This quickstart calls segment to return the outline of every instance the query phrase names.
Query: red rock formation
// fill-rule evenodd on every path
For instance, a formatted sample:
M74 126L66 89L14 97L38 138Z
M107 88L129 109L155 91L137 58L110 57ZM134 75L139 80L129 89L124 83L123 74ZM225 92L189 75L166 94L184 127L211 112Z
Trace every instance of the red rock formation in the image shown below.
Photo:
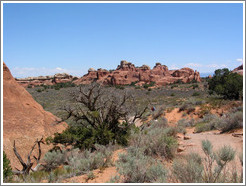
M74 77L68 74L64 73L59 73L52 76L42 76L34 77L22 78L16 79L17 83L24 87L32 86L33 87L37 85L53 85L59 83L64 83L72 81Z
M239 73L237 74L243 75L243 64L233 70L232 72Z
M79 84L88 84L94 81L104 84L121 85L125 85L130 84L133 82L138 82L139 85L146 83L150 83L151 81L156 82L156 85L164 85L168 84L173 83L179 80L183 81L185 83L190 82L193 80L200 82L201 80L199 72L193 70L189 68L183 68L179 70L168 70L168 67L157 62L155 66L152 70L149 66L145 65L139 67L135 67L135 65L129 62L125 61L121 61L120 65L114 71L110 72L106 70L98 69L97 71L93 69L89 69L88 73L74 82L74 83Z
M20 154L26 161L26 157L35 141L38 137L39 139L43 136L44 138L54 134L56 132L60 132L65 129L66 124L54 125L56 117L50 113L45 111L40 104L37 103L32 97L25 89L25 88L19 85L12 76L7 66L3 62L3 148L11 162L13 169L15 166L21 168L19 163L13 152L13 141L16 140L16 146ZM47 152L50 147L46 145L42 145L42 156Z

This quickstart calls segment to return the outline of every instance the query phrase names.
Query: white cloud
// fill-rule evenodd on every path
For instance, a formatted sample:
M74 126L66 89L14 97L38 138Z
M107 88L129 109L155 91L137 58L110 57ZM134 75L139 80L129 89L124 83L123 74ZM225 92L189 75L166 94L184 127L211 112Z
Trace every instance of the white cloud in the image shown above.
M59 67L58 67L54 69L61 71L62 71L66 70Z
M197 63L189 63L184 66L191 67L202 67L204 65Z
M243 62L243 59L241 58L236 59L237 62Z
M215 64L208 64L210 65L206 65L206 67L213 68L219 68L219 65Z
M12 69L10 69L14 77L20 78L29 77L44 76L49 75L53 75L57 73L66 73L70 74L74 76L80 76L84 75L86 71L84 70L80 70L64 69L60 67L52 68L46 68L44 67L40 68L36 68L30 67L32 68L24 67L15 67Z
M175 65L171 65L173 66L169 67L170 70L175 70L180 69Z

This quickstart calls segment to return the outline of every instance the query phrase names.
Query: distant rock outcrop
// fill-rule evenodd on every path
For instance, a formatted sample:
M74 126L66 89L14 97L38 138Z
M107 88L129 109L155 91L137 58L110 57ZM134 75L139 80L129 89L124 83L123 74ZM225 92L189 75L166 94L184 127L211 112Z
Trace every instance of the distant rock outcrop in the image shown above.
M41 105L37 103L27 91L23 87L18 84L12 76L7 66L3 62L3 148L11 162L12 167L20 168L20 164L14 154L13 149L13 143L16 139L16 146L19 153L26 161L26 157L35 141L38 137L39 139L43 136L44 138L52 135L56 132L60 132L65 129L66 125L65 123L57 125L54 125L54 121L58 118L52 114L44 110ZM50 148L46 145L42 145L42 157Z
M233 70L232 72L239 73L237 74L243 75L243 64Z
M35 86L44 84L45 85L53 85L59 83L64 83L72 81L74 77L73 76L66 73L59 73L52 76L42 76L34 77L22 78L16 79L17 82L24 87L28 87L29 86L33 87Z
M97 70L90 68L87 74L80 78L74 81L75 84L88 84L95 81L102 84L109 85L107 84L114 85L125 85L130 84L133 82L137 82L137 84L141 84L153 82L156 82L156 85L166 85L180 80L185 83L190 82L194 80L200 82L201 80L199 72L193 70L189 68L184 68L177 70L168 70L167 66L157 62L153 69L146 65L139 67L135 67L135 65L129 62L125 61L121 61L120 65L115 69L117 70L109 71L102 69Z

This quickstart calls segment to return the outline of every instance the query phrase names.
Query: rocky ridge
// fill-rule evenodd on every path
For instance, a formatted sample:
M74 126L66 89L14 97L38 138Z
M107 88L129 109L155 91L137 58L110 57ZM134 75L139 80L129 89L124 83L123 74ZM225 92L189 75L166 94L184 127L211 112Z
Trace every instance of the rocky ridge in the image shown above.
M89 69L87 74L80 78L71 76L71 75L65 73L61 74L56 74L53 76L47 76L31 77L19 79L16 79L18 83L24 87L33 87L39 85L53 85L59 83L73 82L78 85L81 84L89 84L96 81L97 82L106 85L127 85L132 83L136 83L136 85L142 85L146 83L155 82L157 86L162 86L173 83L179 81L186 83L190 82L194 80L200 82L201 80L199 72L193 70L189 68L183 68L176 70L169 70L167 66L160 63L156 63L152 70L148 65L143 65L140 67L135 67L135 65L129 62L123 60L118 67L114 70L109 71L105 69L100 68L96 70L92 68Z
M26 87L30 86L31 87L42 85L42 84L47 85L53 85L59 83L63 83L70 82L76 78L78 77L73 77L73 76L66 73L59 73L52 76L40 76L36 77L20 78L16 79L16 80L21 86Z
M243 64L233 70L232 72L239 73L237 74L243 75Z
M123 60L118 66L116 70L110 71L104 69L100 69L96 70L92 68L89 69L87 74L80 78L74 81L75 84L88 84L95 81L102 84L109 85L125 85L130 84L134 82L138 85L141 85L147 83L156 82L156 86L165 85L179 81L186 83L190 82L194 80L200 82L201 80L199 72L193 70L189 68L184 68L177 70L168 70L167 66L157 62L153 69L146 65L139 67L135 67L135 65L129 62Z

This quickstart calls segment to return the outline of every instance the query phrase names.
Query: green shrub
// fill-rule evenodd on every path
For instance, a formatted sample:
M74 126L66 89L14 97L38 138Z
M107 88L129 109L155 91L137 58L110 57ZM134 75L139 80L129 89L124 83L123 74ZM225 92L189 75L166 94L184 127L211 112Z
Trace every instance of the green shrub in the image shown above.
M66 160L66 153L68 153L64 150L52 150L54 151L47 152L44 157L43 159L45 163L45 165L44 166L47 171L51 171L51 170L56 168L61 165L62 165L66 162L67 158Z
M42 92L44 90L42 89L36 89L37 92Z
M169 96L175 96L175 94L173 93Z
M130 86L136 86L136 83L139 81L134 81L136 82L131 82Z
M70 126L61 133L55 133L53 139L49 139L54 145L58 144L62 144L66 146L71 145L75 147L76 148L85 149L89 149L93 147L96 143L103 145L107 145L111 142L115 142L121 145L126 146L128 143L128 139L130 132L130 127L128 127L127 131L125 128L117 127L113 133L113 131L106 128L99 128L95 129L92 127L74 126ZM124 124L122 124L122 127L124 127Z
M155 84L155 82L150 82L149 84L145 83L143 86L143 88L148 89L149 87L153 87Z
M189 105L185 103L184 104L183 103L179 109L179 112L187 110L189 106Z
M192 87L194 89L199 87L198 84L193 84Z
M177 126L189 127L193 127L195 124L195 123L194 119L189 120L185 119L182 119L177 122Z
M7 156L5 152L3 150L3 182L10 182L12 179L12 169L10 163L10 161Z
M211 114L205 114L207 115L203 115L205 116L197 122L195 128L195 132L198 133L211 130L215 130L216 128L217 123L220 122L220 118L218 116Z
M124 90L126 88L120 85L115 85L115 88L118 89Z
M182 182L183 183L199 183L203 182L202 175L203 169L202 160L199 154L195 153L191 153L185 157L185 160L174 160L173 165L173 172L176 178Z
M127 155L126 153L122 154L119 155L119 159L116 163L116 166L119 174L122 178L123 183L145 183L166 182L167 172L161 164L161 162L157 161L150 157L144 155L143 151L140 150L136 148L129 148L127 152ZM116 181L115 177L113 181ZM120 179L119 175L117 178Z
M173 83L175 84L183 84L184 82L180 79L178 79L178 80Z
M73 171L75 175L84 174L89 172L95 169L101 169L109 166L112 165L111 157L112 155L112 145L104 146L96 144L95 147L96 150L92 152L91 150L85 150L81 152L80 150L76 149L73 150L68 158L68 167Z
M195 111L195 108L193 107L189 107L187 110L187 114L189 114Z
M157 120L158 121L154 120L150 121L149 125L150 123L150 129L153 128L166 128L168 125L168 120L164 117L162 117Z
M219 122L216 123L215 127L222 132L226 132L231 130L233 129L242 128L243 126L243 112L239 111L238 111L234 113L229 113L222 117Z
M174 87L178 87L178 85L174 84L172 86L171 84L171 89L176 88Z
M131 137L130 143L132 147L141 149L144 153L145 155L154 157L159 156L169 159L173 158L177 148L178 144L176 139L174 136L176 135L176 131L175 129L170 127L166 128L162 128L154 127L154 125L153 125L148 129L146 129L138 133L132 134Z
M240 74L230 72L227 68L223 68L225 69L220 69L216 70L214 75L212 79L208 80L209 89L211 92L211 93L215 92L217 94L222 96L226 99L238 99L242 98L243 88L243 76L239 75Z
M191 95L194 96L200 96L200 93L199 92L195 92Z

